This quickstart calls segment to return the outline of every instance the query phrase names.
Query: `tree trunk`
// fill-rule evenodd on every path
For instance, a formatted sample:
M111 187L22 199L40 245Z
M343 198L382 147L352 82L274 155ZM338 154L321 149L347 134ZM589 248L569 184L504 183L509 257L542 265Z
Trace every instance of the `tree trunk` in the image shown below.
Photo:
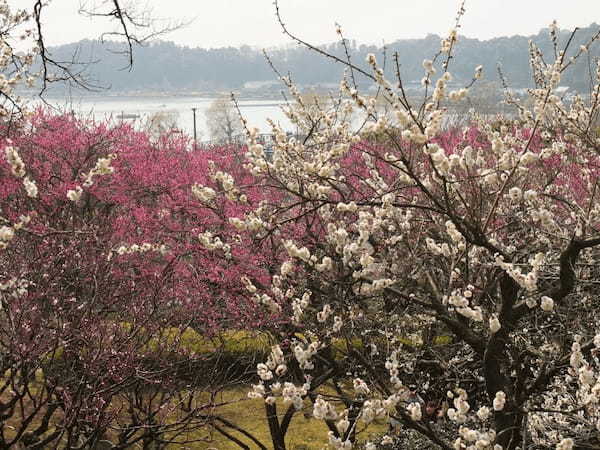
M275 405L265 403L265 407L267 419L272 440L273 446L273 450L286 450L284 436L281 429L277 415L277 410Z
M494 417L496 432L496 443L502 446L503 450L514 450L522 444L522 430L524 415L515 409L510 410L507 405L505 410L501 411L495 413Z

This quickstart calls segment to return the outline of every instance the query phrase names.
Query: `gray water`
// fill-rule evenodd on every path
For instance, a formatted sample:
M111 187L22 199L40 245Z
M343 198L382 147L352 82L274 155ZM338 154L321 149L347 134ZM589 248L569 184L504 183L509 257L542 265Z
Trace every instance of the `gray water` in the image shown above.
M196 120L198 140L209 140L210 138L206 125L206 117L205 112L215 98L176 96L91 96L70 99L60 98L46 98L48 103L62 111L73 111L83 117L88 117L97 120L109 120L117 123L123 120L131 123L135 126L142 126L150 116L162 112L177 121L177 126L186 134L193 136L193 115L192 108L196 108ZM266 119L269 118L279 124L287 131L293 131L292 127L280 108L281 102L274 100L258 100L250 99L238 101L241 113L247 120L249 126L259 128L261 132L271 132ZM126 117L136 115L135 119L127 118L122 120L121 115Z

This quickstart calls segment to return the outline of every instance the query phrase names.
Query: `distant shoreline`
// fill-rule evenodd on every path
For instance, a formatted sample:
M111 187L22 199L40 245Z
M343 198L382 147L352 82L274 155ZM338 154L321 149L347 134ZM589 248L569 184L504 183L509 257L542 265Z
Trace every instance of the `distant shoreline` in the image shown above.
M78 99L82 98L103 100L107 100L117 98L179 98L203 98L210 100L218 98L224 95L230 96L230 93L222 92L198 92L200 91L186 92L179 91L171 92L167 92L163 91L159 92L152 91L142 92L117 92L113 91L99 92L57 92L47 91L43 98L52 99L62 99L69 98ZM246 92L235 92L236 99L243 101L264 101L271 100L273 104L278 105L285 102L280 96L274 95L253 95ZM40 91L32 90L19 92L16 95L29 98L37 98Z

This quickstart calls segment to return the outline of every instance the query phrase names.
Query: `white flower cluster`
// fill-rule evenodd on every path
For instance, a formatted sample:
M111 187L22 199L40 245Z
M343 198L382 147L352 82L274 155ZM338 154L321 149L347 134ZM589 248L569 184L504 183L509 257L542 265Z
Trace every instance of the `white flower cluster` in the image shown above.
M445 72L437 81L432 97L433 102L439 102L443 100L446 96L446 89L447 83L452 80L452 76L449 72Z
M321 347L320 342L314 341L304 347L301 342L298 342L294 345L293 350L294 355L300 366L304 370L312 370L314 366L312 359L316 354Z
M386 361L385 366L386 370L388 370L390 377L390 381L396 390L399 390L403 388L402 382L400 380L398 376L399 374L399 366L400 364L398 358L398 352L394 350L390 355Z
M114 167L110 166L112 160L116 158L116 154L109 154L107 157L103 157L98 159L95 166L87 174L83 175L83 187L91 187L94 183L93 177L97 176L108 175L114 173ZM66 195L68 200L74 203L78 203L82 197L83 189L81 186L75 186L74 189L67 190Z
M557 443L556 450L573 450L574 446L574 442L573 439L569 438L564 438L566 439L562 439L558 444Z
M192 187L192 193L197 199L203 203L210 204L216 196L216 192L211 187L203 186L195 183Z
M353 201L348 203L341 202L337 204L336 209L341 212L346 212L353 213L357 212L358 208L357 204Z
M447 411L447 415L450 420L457 423L465 423L467 420L467 414L470 410L470 406L468 402L468 397L466 391L463 389L457 389L456 394L450 391L447 393L448 397L453 399L454 408L449 408Z
M509 189L508 194L510 198L513 202L518 202L522 200L523 194L522 190L518 187L516 186Z
M27 195L32 198L36 198L38 194L38 189L36 183L28 177L24 177L23 182Z
M596 334L592 341L584 346L580 335L574 335L567 373L556 377L551 388L543 395L542 412L531 413L528 425L534 442L549 448L566 449L574 448L574 442L572 438L564 436L583 436L592 431L596 432L600 431L600 364L597 355L600 350L600 334ZM577 411L577 414L562 413L562 411ZM590 351L588 359L584 354Z
M408 141L412 142L416 144L421 145L427 143L428 139L427 135L421 132L418 126L414 125L409 128L411 129L406 129L402 132L401 136ZM431 127L430 130L431 132Z
M297 258L305 262L309 262L311 259L311 255L309 250L305 247L298 248L294 242L290 240L283 243L286 250L291 257Z
M333 269L333 260L328 256L324 256L322 259L321 263L316 264L315 267L318 272L331 272Z
M583 405L594 405L597 412L600 407L600 375L598 368L594 368L584 359L581 346L581 336L575 335L572 347L572 351L570 359L571 373L578 379L579 388L577 395ZM596 352L600 347L600 334L595 336L593 341ZM600 427L600 420L595 426Z
M28 294L28 289L32 284L29 280L16 278L14 277L4 282L0 282L0 292L3 296L7 296L11 298L19 298L23 297Z
M493 430L483 431L473 429L463 426L459 427L459 436L454 443L454 448L458 450L502 450L501 446L493 443L496 438L496 434Z
M495 396L494 400L493 401L493 407L495 411L501 411L504 409L506 401L506 394L502 391L498 391Z
M293 404L296 410L300 410L303 406L303 400L310 388L310 384L308 381L299 387L289 382L282 383L279 381L274 381L276 377L281 379L287 372L287 367L282 349L277 345L271 348L271 352L266 362L257 364L257 374L261 381L257 385L253 385L253 389L248 394L248 398L264 398L266 403L270 404L274 404L278 396L282 398L285 404Z
M441 43L441 52L445 53L449 53L453 45L457 40L458 34L456 29L451 29L447 37L442 40Z
M446 221L445 225L446 227L446 231L454 243L455 243L459 244L458 250L463 251L465 247L459 245L464 243L464 238L460 232L458 230L455 225L452 221Z
M407 407L407 410L411 418L411 420L416 421L420 421L422 418L421 404L417 402L412 402L414 403L410 403Z
M313 417L319 420L338 420L338 414L334 406L330 402L326 401L323 397L319 395L314 403L313 410Z
M440 134L451 119L442 106L446 100L459 101L468 94L467 88L449 92L452 79L442 62L443 73L437 80L433 60L423 61L424 83L435 88L415 110L404 94L402 86L387 82L373 54L366 58L374 73L378 97L362 96L347 78L341 82L339 99L331 98L331 107L309 107L289 78L284 79L294 99L284 111L306 140L286 135L278 125L271 123L275 142L269 159L255 129L249 132L247 160L249 170L284 195L253 217L271 225L304 219L306 210L327 233L316 245L301 237L283 243L290 259L282 264L270 287L276 299L290 302L294 321L312 341L330 342L333 332L353 339L359 332L369 359L387 358L385 365L394 394L393 399L381 400L383 388L369 380L359 358L352 360L358 369L348 374L354 382L344 388L362 404L359 420L369 423L378 418L388 420L399 403L414 422L430 417L430 406L418 400L402 384L400 367L408 373L417 366L406 352L382 355L389 348L372 339L378 332L394 345L403 337L416 346L425 345L419 314L398 307L388 316L387 306L410 304L430 318L447 314L427 303L440 297L448 309L471 320L459 322L485 345L485 333L502 335L510 349L516 336L534 351L550 342L545 323L557 320L556 315L545 315L543 328L526 323L533 315L515 304L514 314L526 314L512 322L510 310L499 314L502 297L497 291L499 273L507 273L516 283L517 301L550 313L556 306L548 291L539 292L540 280L555 280L559 257L572 238L582 239L600 224L596 171L598 138L585 132L594 118L587 101L576 97L565 106L555 90L563 67L554 62L538 71L537 88L531 91L533 112L515 100L521 119L472 117L474 125L446 136ZM496 431L503 441L512 430L493 430L498 425L489 418L531 405L513 403L511 385L494 395L491 404L472 410L464 389L450 394L451 406L446 413L458 435L454 448L471 450L498 449ZM595 407L597 372L586 359L579 342L573 349L569 379L564 379L562 397L572 396L575 382L589 387L578 390L576 405L568 410L586 413ZM346 435L352 425L347 412L337 411L324 394L313 408L314 417L337 421L330 441L333 448L351 448ZM257 388L269 403L282 388L297 393L295 385L279 386L275 369L264 364L258 371L264 386ZM312 370L317 349L295 341L292 351L305 370ZM458 351L444 367L454 372L453 363L468 360L482 365L480 351L463 342L466 352ZM545 448L570 445L568 437L557 434ZM457 37L455 30L442 42L442 50L449 53ZM358 300L349 308L336 292L347 292ZM247 230L248 217L229 220L238 230ZM514 361L499 361L512 383ZM540 361L531 359L533 377L538 376ZM482 76L483 67L476 67L473 82ZM577 282L588 269L578 266ZM528 410L532 424L541 415ZM543 59L535 57L536 70L545 64ZM557 368L564 368L564 354L559 356ZM563 404L556 402L556 411L566 410Z
M38 194L38 189L36 183L28 177L26 175L25 166L16 148L10 145L5 148L5 156L8 163L10 165L12 174L17 177L22 179L23 185L28 196L32 198L36 198Z
M540 209L535 209L530 212L533 222L538 223L548 232L555 232L557 229L557 225L554 219L554 216L551 211L543 207L538 208Z
M365 381L360 378L355 378L353 381L353 385L355 393L360 396L365 396L369 394L370 390L368 386Z
M462 89L452 91L448 94L448 98L452 101L458 102L459 101L465 98L468 94L468 89L464 88L460 88Z
M248 397L253 398L265 398L265 403L274 404L278 396L282 398L285 404L293 404L297 411L303 408L304 400L310 389L310 382L308 381L301 386L296 386L292 383L288 382L282 383L279 381L274 381L276 377L283 377L287 372L287 367L283 352L277 344L271 348L271 353L268 358L266 363L257 364L256 371L261 381L257 384L252 386L252 391L248 392Z
M253 295L253 300L258 304L263 305L269 310L274 313L279 313L282 309L281 305L271 296L265 293L258 293L258 292ZM251 284L246 284L246 289L252 292L254 286L250 283ZM273 291L274 294L282 294L278 288L274 288Z
M83 189L79 186L76 186L75 189L71 189L67 191L66 195L68 199L72 202L76 203L80 200L83 193Z
M519 284L519 286L529 292L533 292L537 289L538 273L544 255L540 253L539 259L536 258L534 262L532 262L533 270L527 274L523 274L521 269L513 264L505 262L503 257L501 255L497 255L495 259L496 265L503 269L509 276Z
M301 323L303 314L308 306L309 306L310 302L311 292L305 292L301 298L294 298L292 301L293 319L294 323L299 324Z
M221 171L217 171L210 176L214 181L219 183L222 187L224 193L227 198L232 201L238 201L242 203L247 203L247 197L243 194L240 193L239 189L235 186L235 182L232 176L225 172Z
M467 393L462 389L457 389L455 393L448 391L447 396L453 400L454 408L449 408L447 412L448 418L454 422L460 424L458 431L459 436L454 442L453 447L458 450L501 450L501 446L496 444L495 445L496 433L493 429L486 429L485 423L489 420L491 413L490 408L486 406L481 406L477 411L474 416L468 416L470 409L467 397ZM478 421L482 422L481 428L473 428L463 425L469 421Z
M436 242L431 238L427 237L425 240L426 246L430 253L437 256L442 256L449 257L453 255L453 250L448 244L444 242L440 244Z
M333 322L332 329L334 333L339 333L342 329L344 325L344 321L343 321L342 317L338 316L334 316L334 320Z
M377 294L394 285L395 281L393 279L385 278L377 279L370 282L364 282L357 286L356 292L362 295L367 296L371 296Z
M273 346L271 352L266 363L259 363L257 366L257 374L261 380L268 381L273 379L273 371L279 377L283 376L287 372L287 368L282 350L279 346Z
M329 445L334 449L339 450L348 450L352 449L353 445L351 441L349 439L337 438L336 438L334 433L331 430L328 434Z
M7 161L10 166L13 175L19 178L23 178L26 174L25 170L25 166L16 148L10 145L5 148L5 156Z
M468 285L465 290L456 289L448 296L443 296L443 303L453 306L458 313L474 321L479 322L483 322L483 312L480 306L471 306L470 304L473 294L474 286Z
M282 277L285 277L291 274L294 270L294 265L292 261L288 260L287 260L282 263L282 264L280 268L280 273Z
M363 404L360 416L361 421L368 424L377 419L387 419L391 413L395 411L396 407L401 400L400 396L393 394L392 395L382 400L377 398L366 400Z
M203 247L209 250L222 250L226 258L229 259L231 258L231 248L229 244L223 242L220 238L221 237L215 236L211 231L207 231L198 235L198 239Z
M19 221L11 226L7 225L0 226L0 250L7 248L9 242L13 240L15 236L15 232L21 229L30 222L30 216L20 216Z
M498 332L501 328L501 324L499 319L497 315L494 314L489 320L489 327L492 334L494 334Z
M310 384L308 382L300 386L296 386L292 383L288 382L282 383L278 381L268 384L268 388L265 384L270 382L270 380L266 381L262 381L252 387L254 388L248 393L248 398L264 398L266 404L274 404L277 397L282 397L284 404L293 404L296 410L300 410L305 405L303 400L310 388Z
M3 226L1 227L0 228L0 242L7 243L11 241L14 237L15 233L13 228L9 226Z
M481 406L478 410L476 414L479 419L483 422L487 421L489 418L491 413L490 408L486 406Z
M257 288L256 287L247 276L242 276L241 279L242 282L245 286L247 291L253 294L257 292Z
M233 225L238 231L243 231L258 232L266 229L267 225L262 219L255 214L249 214L245 219L241 219L236 217L229 218L229 223Z
M332 313L332 310L330 305L329 304L325 304L322 310L317 313L317 321L321 323L322 323L326 322L329 317Z
M433 61L429 59L425 59L424 61L423 59L422 65L425 70L426 74L431 75L435 74L436 71L434 67L433 66Z
M165 244L153 244L146 242L141 244L123 245L117 247L115 251L119 256L124 255L129 255L137 253L145 253L150 251L154 251L164 255L167 253L168 249Z
M285 404L293 404L296 410L300 410L303 406L303 398L307 395L310 388L310 384L311 383L307 382L300 386L296 386L290 382L286 382L281 389L281 395ZM274 394L278 393L279 385L273 384L271 388Z
M542 296L541 299L540 306L542 310L546 312L550 312L553 311L554 307L554 300L551 298L547 296Z
M92 186L94 182L93 179L96 176L108 175L114 173L114 168L111 166L112 160L116 158L116 154L110 154L106 157L103 157L98 159L95 166L83 177L84 179L83 186L88 187Z

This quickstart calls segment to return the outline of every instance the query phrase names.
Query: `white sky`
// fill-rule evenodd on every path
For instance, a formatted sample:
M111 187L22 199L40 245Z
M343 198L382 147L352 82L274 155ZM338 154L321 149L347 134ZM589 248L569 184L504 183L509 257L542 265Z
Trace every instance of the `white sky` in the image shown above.
M335 42L334 22L340 23L347 37L362 43L375 43L390 42L400 38L423 37L429 33L445 34L452 26L459 2L454 0L280 0L281 13L290 31L313 43ZM121 0L122 5L132 2L150 7L154 17L193 21L189 26L166 35L165 39L193 47L214 47L247 45L265 47L289 43L276 22L272 0ZM586 26L595 21L600 21L600 0L467 0L461 34L482 39L519 34L534 34L556 18L561 28L572 28L576 26ZM114 27L96 19L83 18L77 14L81 1L100 4L103 0L52 0L45 13L46 40L49 45L68 43L84 38L97 38L101 33ZM13 6L24 7L33 4L33 0L8 0Z

